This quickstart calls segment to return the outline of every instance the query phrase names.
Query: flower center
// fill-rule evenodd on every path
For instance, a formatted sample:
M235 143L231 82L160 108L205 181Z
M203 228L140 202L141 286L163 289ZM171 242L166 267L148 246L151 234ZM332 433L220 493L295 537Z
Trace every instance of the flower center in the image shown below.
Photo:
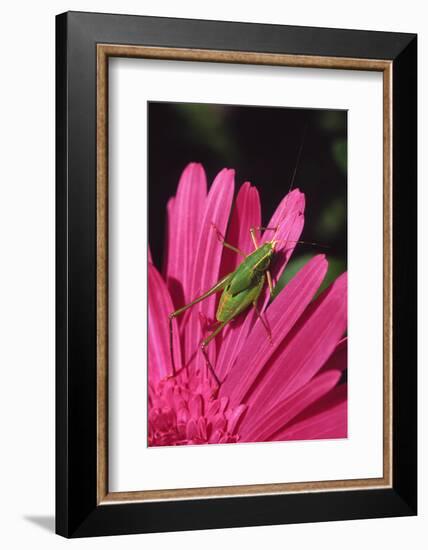
M161 380L157 385L150 387L149 396L149 419L148 436L149 446L163 446L214 443L233 443L239 440L236 430L239 421L246 409L245 405L230 407L228 397L216 397L210 384L200 376L193 376L191 381L185 376L179 375L174 377Z

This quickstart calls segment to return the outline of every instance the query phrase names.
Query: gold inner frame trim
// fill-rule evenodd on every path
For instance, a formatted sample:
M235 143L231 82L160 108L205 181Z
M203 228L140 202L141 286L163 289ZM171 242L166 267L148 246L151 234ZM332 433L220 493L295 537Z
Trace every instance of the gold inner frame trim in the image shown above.
M392 61L370 60L355 58L345 58L194 49L98 44L97 49L97 504L106 505L111 503L232 497L275 494L385 488L392 486L392 426L393 414L392 391L392 99ZM118 492L109 492L108 485L108 61L109 57L127 57L153 59L301 67L352 70L374 71L383 72L383 476L379 478L264 484L233 486Z

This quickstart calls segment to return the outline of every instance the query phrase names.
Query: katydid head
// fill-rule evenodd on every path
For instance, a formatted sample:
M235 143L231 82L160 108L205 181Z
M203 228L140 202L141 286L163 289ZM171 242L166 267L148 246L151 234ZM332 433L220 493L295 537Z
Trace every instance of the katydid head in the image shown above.
M269 245L268 250L270 250L270 256L271 256L275 253L275 249L277 245L282 241L277 239L276 238L276 237L279 231L280 227L278 224L274 229L274 233L272 239L266 243L264 244Z
M272 255L275 251L275 249L277 245L280 241L279 240L271 239L273 240L267 243L271 245Z
M278 241L272 240L273 241L268 241L263 244L258 248L263 251L262 255L264 256L262 257L270 258L274 255L276 246Z

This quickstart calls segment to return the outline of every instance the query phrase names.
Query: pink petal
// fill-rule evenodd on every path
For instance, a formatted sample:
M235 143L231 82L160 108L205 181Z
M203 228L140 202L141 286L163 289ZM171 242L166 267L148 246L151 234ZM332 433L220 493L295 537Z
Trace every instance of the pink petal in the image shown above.
M149 375L148 375L151 385L157 382L161 379L173 374L173 368L171 360L169 337L169 321L168 314L174 310L171 298L167 288L161 276L153 264L148 263L148 283L149 287L148 298L148 327ZM175 366L178 371L181 366L181 360L180 345L176 323L173 320L173 345Z
M245 405L239 405L239 406L235 408L228 419L228 430L230 433L234 433L239 423L247 408L247 406Z
M257 321L252 330L247 341L230 373L222 385L220 390L221 394L229 396L232 406L242 403L268 361L272 356L312 299L324 278L327 268L327 262L324 255L318 255L311 259L295 276L272 303L265 313L265 317L271 331L273 340L272 344L267 337L265 329L260 321Z
M280 402L272 408L266 407L266 413L254 414L254 410L250 407L240 429L240 441L268 441L278 431L284 428L289 422L310 405L315 402L332 389L336 385L339 380L341 375L340 371L331 370L314 378L308 383L293 394Z
M305 196L299 189L295 189L286 195L277 208L267 226L271 228L279 227L277 232L270 230L265 231L262 237L262 242L267 242L274 238L279 242L276 248L276 254L271 271L274 281L278 280L281 275L293 252L303 230L304 222Z
M254 249L250 234L250 228L261 226L261 208L259 194L256 188L247 182L241 186L236 199L227 235L226 241L235 246L247 254L251 253ZM246 315L240 316L227 325L223 331L219 355L217 361L217 374L220 379L224 379L246 339L255 319L254 312L249 311ZM223 254L221 271L223 275L233 272L243 259L241 255L225 248Z
M168 287L173 297L175 306L178 307L189 301L191 297L191 281L196 255L196 247L205 207L207 188L206 176L202 165L195 163L190 163L183 171L178 185L176 197L169 201L167 209L168 218L167 241L168 239L167 254L165 262L165 271Z
M328 359L345 331L347 322L347 274L344 273L307 309L289 335L286 341L277 351L267 366L264 375L253 390L248 400L248 405L257 410L263 410L268 402L272 406L297 390L305 384L315 375Z
M196 419L200 417L202 415L203 407L203 399L201 395L197 395L191 399L189 405L189 411L192 417L196 418Z
M166 208L167 217L164 250L163 259L162 274L164 279L167 280L168 278L168 270L173 270L173 258L171 258L172 254L177 248L177 243L175 243L176 236L173 230L174 225L176 217L175 210L175 195L168 200ZM180 286L180 291L182 294L181 284ZM174 300L174 296L172 295L172 296ZM170 291L171 294L171 288Z
M346 336L338 343L334 351L331 356L319 372L324 372L328 370L338 370L343 371L347 368L348 346L348 340Z
M213 228L213 223L223 235L226 231L234 192L234 170L223 169L215 178L208 195L201 223L197 229L198 239L191 269L192 276L189 295L191 300L201 295L217 283L219 279L220 265L223 249ZM186 364L194 359L193 368L200 368L206 364L198 348L203 335L200 323L200 313L210 320L215 320L216 296L215 294L189 309L184 321L186 334L185 345ZM215 343L206 348L214 365Z
M230 322L224 329L224 336L219 351L216 368L217 375L220 380L224 380L229 373L242 348L247 342L248 336L258 316L252 307L249 310Z
M311 406L300 415L298 419L283 430L279 432L275 435L274 440L284 440L334 439L347 437L347 385L343 384L336 387L319 401Z
M259 194L256 188L251 186L250 182L245 182L240 188L236 198L226 238L227 242L236 247L246 254L249 254L255 250L250 235L250 228L261 226L261 208ZM223 252L222 265L222 274L225 275L234 271L243 260L242 256L229 249L225 248Z
M298 189L294 189L284 197L276 209L267 226L269 230L264 231L261 241L263 243L273 239L283 241L278 244L278 249L288 248L287 244L288 234L291 226L304 214L305 202L304 194ZM272 228L279 228L276 232Z
M148 261L149 263L153 263L152 256L150 248L150 246L148 246Z
M196 421L192 419L188 422L187 427L187 433L186 435L188 440L192 441L195 440L198 436L198 426Z

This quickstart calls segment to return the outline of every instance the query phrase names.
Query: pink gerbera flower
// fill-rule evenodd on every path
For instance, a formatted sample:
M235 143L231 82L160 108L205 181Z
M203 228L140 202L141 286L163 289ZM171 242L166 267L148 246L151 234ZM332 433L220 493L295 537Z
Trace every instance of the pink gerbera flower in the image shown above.
M345 272L318 297L314 299L329 266L324 255L315 255L271 302L267 291L260 299L259 305L271 330L272 342L267 338L266 331L252 308L236 318L208 346L207 351L220 383L219 388L198 347L215 319L219 295L212 296L192 307L174 321L172 361L169 339L169 314L209 289L224 275L234 270L243 259L220 244L212 224L226 236L226 241L247 253L253 250L249 229L261 225L261 207L257 189L247 182L241 186L232 209L234 193L234 170L224 169L217 175L208 192L205 173L201 165L193 163L187 166L181 177L175 197L167 205L168 223L163 276L149 260L149 446L333 438L347 437L347 384L339 382L347 365L347 343L344 337L347 323L347 278ZM297 188L283 198L267 227L280 227L276 236L279 242L271 272L275 281L281 275L302 232L304 221L304 195ZM272 238L266 230L258 239L263 242Z

